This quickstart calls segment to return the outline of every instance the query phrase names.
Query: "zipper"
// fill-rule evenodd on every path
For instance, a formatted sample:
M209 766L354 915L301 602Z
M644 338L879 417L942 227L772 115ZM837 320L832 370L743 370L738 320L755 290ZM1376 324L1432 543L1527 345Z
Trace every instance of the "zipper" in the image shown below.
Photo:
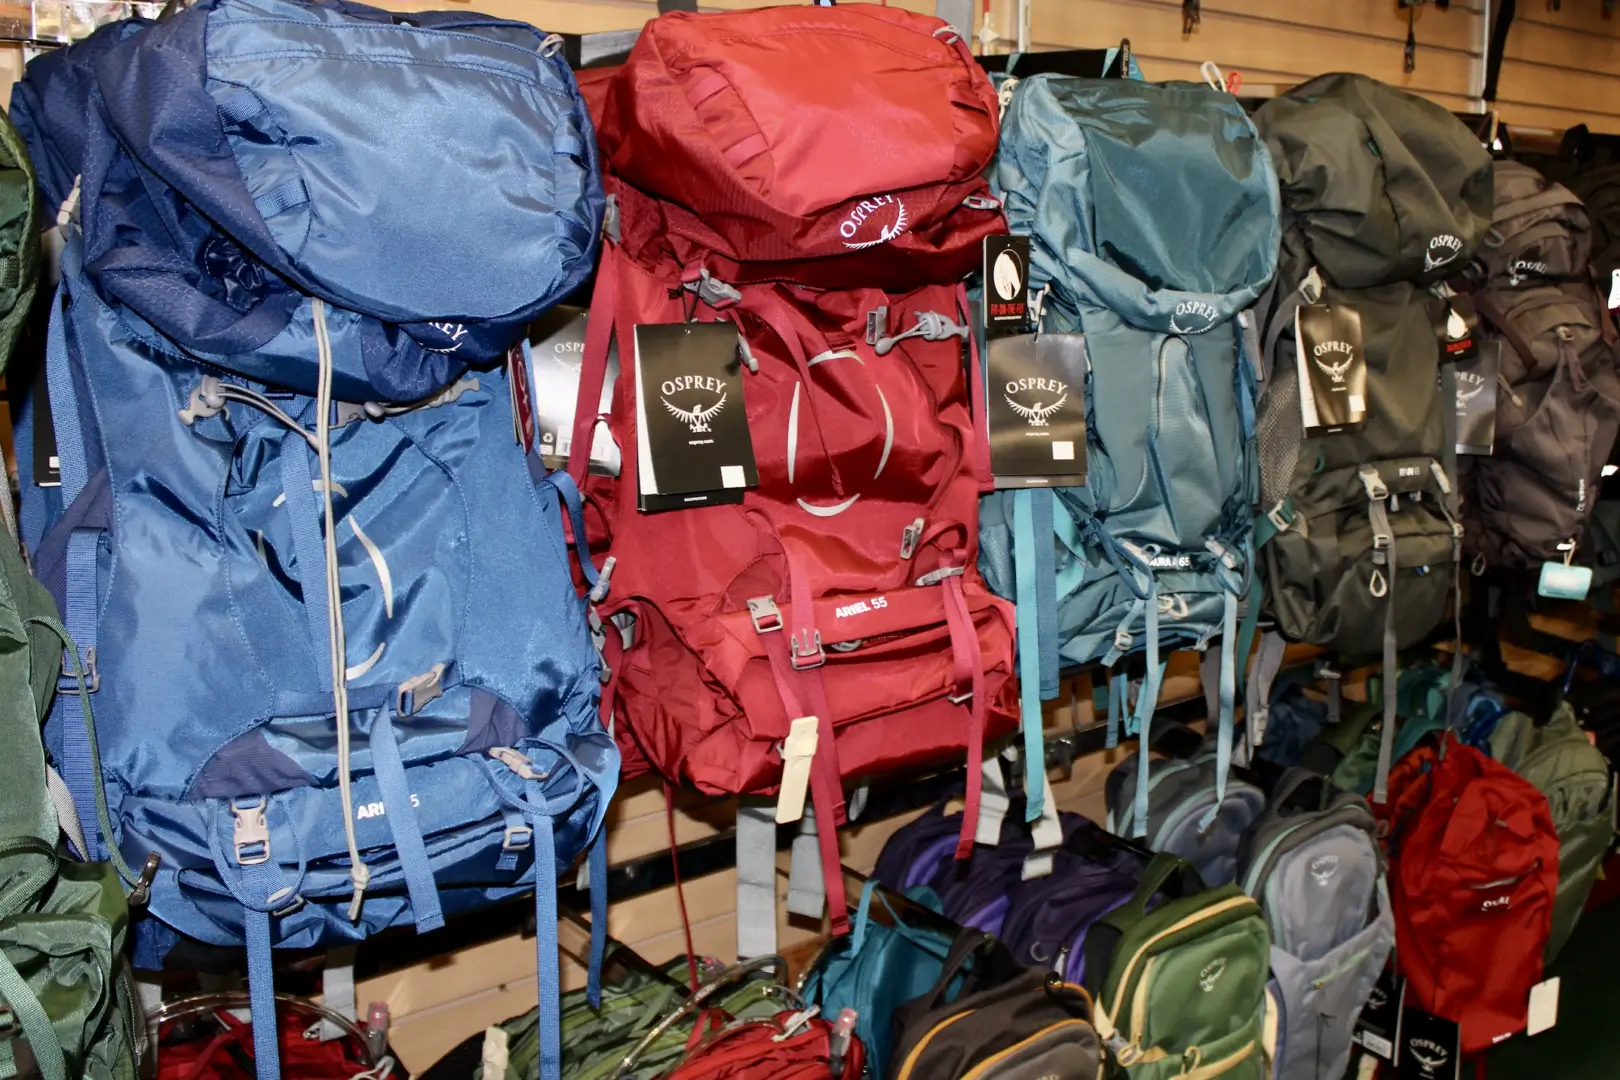
M963 1074L961 1080L984 1080L991 1075L991 1071L1010 1056L1040 1039L1054 1033L1078 1027L1091 1028L1090 1024L1081 1019L1070 1018L1048 1026L983 1060Z
M974 1014L978 1010L969 1010L951 1016L932 1027L918 1042L907 1055L895 1075L895 1080L908 1080L919 1057L934 1037L956 1022Z
M1117 984L1117 993L1122 994L1125 988L1130 985L1137 965L1154 945L1165 938L1215 916L1244 906L1257 907L1253 899L1245 895L1236 896L1191 914L1155 934L1137 948L1126 965ZM1098 1034L1104 1034L1105 1041L1111 1036L1118 1041L1118 1034L1109 1011L1099 1004L1098 1012ZM1133 1030L1138 1030L1142 1021L1139 1017L1132 1016ZM1141 1049L1136 1046L1137 1056Z
M1313 989L1321 990L1329 983L1350 972L1360 967L1372 950L1368 949L1356 953L1338 968L1314 980L1311 985Z
M1164 850L1166 839L1173 831L1196 812L1206 808L1200 804L1206 795L1213 799L1216 787L1212 786L1195 791L1182 801L1176 812L1167 817L1155 835L1154 841L1150 846L1157 851Z

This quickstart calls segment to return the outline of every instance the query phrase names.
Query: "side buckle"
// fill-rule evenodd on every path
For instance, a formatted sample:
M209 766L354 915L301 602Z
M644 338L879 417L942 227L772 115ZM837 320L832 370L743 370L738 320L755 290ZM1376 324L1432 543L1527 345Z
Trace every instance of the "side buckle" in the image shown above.
M260 796L256 802L245 804L232 801L231 810L234 819L233 840L235 860L239 866L253 866L268 862L271 854L270 837L266 816L267 798Z
M413 715L432 701L443 695L442 680L446 665L440 662L428 671L411 677L398 685L396 692L396 713L401 716Z
M916 579L914 584L918 587L924 587L938 584L951 577L962 576L965 571L963 567L943 567L927 573Z
M1293 524L1293 518L1287 515L1286 500L1278 502L1275 506L1266 511L1265 516L1280 533L1287 532Z
M1389 496L1388 489L1377 470L1370 466L1362 466L1358 474L1369 501L1385 501Z
M819 629L812 629L790 636L790 661L794 670L803 671L822 666L827 661Z
M753 627L758 634L782 630L783 620L779 609L771 595L749 598L746 602Z
M909 560L914 556L921 539L925 526L925 518L919 517L903 530L900 551L900 559Z
M93 694L99 691L100 681L96 646L91 646L84 651L82 666L83 672L83 686L86 691ZM58 692L77 693L80 683L72 673L76 658L65 650L62 674L58 681Z

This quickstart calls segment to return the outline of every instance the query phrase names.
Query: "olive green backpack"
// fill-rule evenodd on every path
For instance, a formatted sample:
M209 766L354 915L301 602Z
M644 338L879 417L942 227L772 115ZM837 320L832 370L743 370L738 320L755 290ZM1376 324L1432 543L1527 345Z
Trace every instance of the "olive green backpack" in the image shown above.
M1550 964L1574 929L1614 837L1609 762L1579 726L1572 707L1566 702L1560 703L1546 724L1538 728L1530 716L1516 711L1503 716L1492 733L1489 746L1492 757L1516 772L1545 794L1560 843L1558 886L1544 961Z
M29 573L17 546L9 486L0 492L8 533L0 533L0 744L6 751L0 758L0 1076L37 1075L47 1080L135 1080L135 1040L145 1033L135 1019L128 965L124 953L129 912L118 876L110 864L80 862L64 856L59 838L79 831L68 799L56 804L39 731L56 689L66 638L51 597ZM39 226L33 169L15 129L0 116L0 364L10 360L33 300L39 269Z
M1094 1027L1113 1057L1132 1080L1168 1080L1181 1077L1262 1080L1266 1073L1262 1044L1267 984L1270 976L1270 941L1260 906L1234 884L1206 890L1192 866L1173 855L1155 855L1131 899L1092 927L1086 938L1085 982L1095 996ZM1149 911L1149 904L1157 895L1163 898Z

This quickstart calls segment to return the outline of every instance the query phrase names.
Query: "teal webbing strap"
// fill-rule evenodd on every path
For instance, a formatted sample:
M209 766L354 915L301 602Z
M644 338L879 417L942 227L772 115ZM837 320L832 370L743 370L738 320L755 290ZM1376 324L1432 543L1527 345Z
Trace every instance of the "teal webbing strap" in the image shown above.
M1159 659L1159 597L1156 577L1152 583L1146 606L1146 654L1147 670L1142 688L1138 696L1133 722L1139 738L1138 780L1135 795L1135 819L1133 823L1133 838L1143 838L1147 835L1149 767L1151 724L1166 667Z
M1128 679L1125 671L1121 669L1111 673L1108 691L1108 712L1106 742L1106 748L1111 749L1118 745L1119 735L1124 703L1128 692Z
M1040 688L1043 701L1057 698L1059 691L1059 652L1058 645L1056 547L1054 539L1054 514L1055 494L1049 489L1038 489L1026 492L1031 502L1031 532L1035 542L1036 604L1040 670Z
M1033 823L1041 817L1045 795L1044 745L1042 732L1041 695L1040 623L1037 596L1040 586L1035 547L1041 541L1034 529L1033 491L1017 490L1013 498L1013 528L1016 600L1017 652L1025 770L1026 820ZM1044 540L1049 546L1052 542L1050 527Z
M1224 802L1232 752L1236 682L1236 657L1237 597L1229 591L1224 594L1223 629L1220 651L1219 698L1215 802L1203 816L1198 826L1201 832L1209 828Z

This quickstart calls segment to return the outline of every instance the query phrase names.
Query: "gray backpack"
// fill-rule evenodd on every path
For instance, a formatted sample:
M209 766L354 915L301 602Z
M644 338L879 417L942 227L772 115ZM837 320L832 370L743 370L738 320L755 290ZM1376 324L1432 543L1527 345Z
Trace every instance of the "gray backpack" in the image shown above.
M1615 329L1590 274L1591 233L1587 212L1573 193L1519 162L1498 162L1495 167L1495 211L1492 231L1480 249L1472 273L1480 282L1472 297L1490 335L1502 341L1494 453L1462 458L1465 553L1478 572L1486 567L1529 568L1563 557L1573 544L1588 548L1585 532L1598 496L1602 469L1620 432L1620 377L1616 371Z
M1220 793L1218 755L1212 748L1191 759L1161 759L1151 761L1147 773L1148 832L1144 841L1152 850L1177 855L1192 864L1205 884L1213 888L1236 880L1240 840L1265 806L1265 794L1253 785L1233 777L1225 782L1224 797ZM1135 754L1115 766L1104 785L1108 809L1106 828L1117 836L1132 837L1137 823L1139 764Z
M1360 795L1333 791L1321 775L1295 768L1286 772L1244 843L1239 884L1260 903L1271 939L1271 994L1279 1019L1271 1080L1336 1080L1346 1074L1354 1028L1394 945L1395 929L1373 815Z
M1430 288L1466 266L1490 226L1491 157L1463 124L1437 105L1359 75L1320 76L1263 105L1254 117L1278 167L1284 210L1283 253L1273 290L1260 301L1266 370L1259 411L1260 509L1254 537L1264 581L1263 604L1251 596L1239 655L1264 607L1283 639L1320 645L1350 659L1383 655L1386 725L1375 798L1382 800L1394 723L1396 651L1424 640L1444 617L1456 578L1461 532L1452 480L1455 471L1443 413L1437 324L1444 326L1445 301ZM1319 302L1358 313L1366 371L1364 427L1306 437L1294 324L1302 306ZM1274 664L1259 664L1247 701L1266 702ZM1280 639L1261 658L1281 661ZM1333 356L1306 358L1329 371Z
M1559 704L1547 724L1538 728L1530 716L1518 711L1503 716L1490 736L1490 755L1526 779L1546 796L1559 839L1559 877L1544 961L1550 964L1572 933L1614 837L1610 770L1607 758L1595 747L1580 726L1569 702Z

